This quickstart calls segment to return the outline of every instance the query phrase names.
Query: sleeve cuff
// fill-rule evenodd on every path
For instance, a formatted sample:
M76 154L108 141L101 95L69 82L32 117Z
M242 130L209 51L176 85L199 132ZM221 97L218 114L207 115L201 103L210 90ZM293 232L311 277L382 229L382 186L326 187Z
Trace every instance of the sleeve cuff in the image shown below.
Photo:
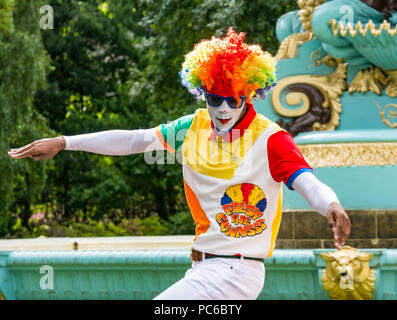
M286 184L289 190L295 190L292 188L292 184L297 177L304 172L309 172L314 173L313 169L307 168L303 168L296 171L291 175Z
M70 144L69 137L67 136L62 135L63 139L64 137L65 142L65 146L64 150L70 150Z

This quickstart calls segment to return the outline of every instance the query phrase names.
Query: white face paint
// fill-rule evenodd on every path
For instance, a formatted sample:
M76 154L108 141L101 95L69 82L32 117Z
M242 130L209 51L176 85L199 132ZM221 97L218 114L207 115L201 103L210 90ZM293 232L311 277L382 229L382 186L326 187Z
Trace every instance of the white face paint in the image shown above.
M237 123L241 116L243 111L245 110L245 101L243 106L237 109L233 108L230 108L225 99L221 105L221 106L217 107L213 107L207 104L208 113L218 132L221 135L226 133Z

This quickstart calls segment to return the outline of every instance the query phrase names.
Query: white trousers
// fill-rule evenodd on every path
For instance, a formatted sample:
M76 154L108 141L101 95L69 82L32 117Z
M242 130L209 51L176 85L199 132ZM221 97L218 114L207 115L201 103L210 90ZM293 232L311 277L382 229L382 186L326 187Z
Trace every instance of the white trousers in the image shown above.
M259 261L243 259L219 258L212 258L197 262L193 262L191 269L187 270L183 278L154 298L154 300L255 300L259 295L263 288L265 276L265 270L264 263Z

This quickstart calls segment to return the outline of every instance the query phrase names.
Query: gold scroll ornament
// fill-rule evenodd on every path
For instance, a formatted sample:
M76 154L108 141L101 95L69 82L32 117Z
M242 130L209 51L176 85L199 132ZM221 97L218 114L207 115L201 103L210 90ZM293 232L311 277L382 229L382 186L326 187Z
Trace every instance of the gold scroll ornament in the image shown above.
M325 100L322 107L327 108L331 108L331 115L329 123L323 124L316 122L313 125L313 131L326 130L334 130L339 124L340 119L339 115L342 111L342 106L340 102L340 97L346 88L346 81L347 63L342 63L342 59L333 59L328 56L324 60L328 65L332 59L337 63L335 71L327 75L303 75L293 76L281 79L273 90L271 97L273 107L276 112L285 117L298 117L309 111L310 107L310 100L304 93L298 92L290 92L286 94L286 103L293 106L302 105L298 108L286 108L282 105L281 98L281 94L284 89L293 84L304 84L309 85L319 90L322 94Z
M382 121L388 126L391 128L397 128L397 105L395 104L387 104L382 109L378 103L377 102L377 107Z
M338 59L328 56L321 61L315 63L317 66L323 62L330 66L336 62L337 66L335 71L329 75L322 76L312 75L306 75L294 76L282 79L278 82L272 93L272 101L273 107L280 115L288 117L299 117L309 111L310 107L310 103L309 99L304 93L298 92L291 92L286 95L286 103L293 106L303 105L299 108L284 108L281 102L281 91L290 85L295 84L305 84L310 85L318 89L323 94L325 101L323 105L324 108L331 108L331 120L326 124L322 124L318 122L313 124L313 130L334 130L339 124L339 115L342 110L342 106L340 102L340 97L345 89L347 88L346 81L347 64L344 64L341 59ZM299 17L303 27L306 31L302 33L292 34L283 40L275 57L276 61L296 57L300 46L304 43L312 40L315 37L312 31L311 20L315 8L325 2L325 0L299 0L298 4L301 9L299 12Z
M375 270L369 267L369 262L372 258L372 254L358 251L358 250L349 246L344 246L343 248L334 252L324 253L320 254L327 263L322 276L323 288L329 293L329 297L333 300L368 300L372 299L372 293L374 289L375 277Z

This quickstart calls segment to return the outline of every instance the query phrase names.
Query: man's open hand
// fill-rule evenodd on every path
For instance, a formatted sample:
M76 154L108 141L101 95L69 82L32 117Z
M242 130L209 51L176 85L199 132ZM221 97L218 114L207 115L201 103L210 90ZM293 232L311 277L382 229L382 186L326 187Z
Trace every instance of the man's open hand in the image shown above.
M48 138L35 141L27 145L17 149L11 149L7 154L13 158L18 159L29 157L36 161L41 160L45 160L49 159L53 157L60 151L64 149L66 145L65 139L62 136L54 138Z
M345 211L339 203L333 202L330 206L327 213L326 217L328 221L330 227L334 235L334 244L336 248L341 249L345 243L349 236L350 232L351 224L348 216Z

